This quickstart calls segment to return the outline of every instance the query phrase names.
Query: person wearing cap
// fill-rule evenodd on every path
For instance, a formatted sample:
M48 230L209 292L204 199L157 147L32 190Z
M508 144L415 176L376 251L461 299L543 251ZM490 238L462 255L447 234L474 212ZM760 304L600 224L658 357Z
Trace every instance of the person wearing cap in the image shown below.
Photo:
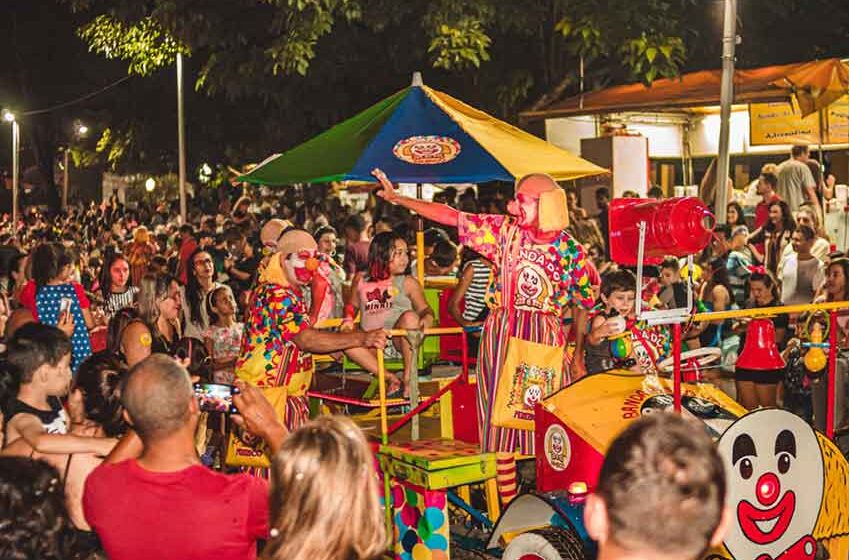
M303 296L303 288L311 283L325 258L317 250L316 242L310 234L303 230L291 228L278 235L274 241L277 250L268 257L267 264L260 273L258 284L251 297L240 354L235 367L236 377L259 387L272 387L285 386L287 390L287 406L285 421L288 430L295 430L310 418L306 393L311 383L314 368L311 352L326 354L355 347L382 348L386 345L387 333L381 329L365 332L337 333L314 330Z
M493 419L496 390L507 355L508 342L514 339L550 346L564 347L567 337L561 318L575 308L577 338L575 356L571 364L564 363L562 379L555 379L555 388L583 375L583 346L586 329L586 310L594 304L584 248L567 233L568 215L565 193L552 178L544 174L529 174L516 183L516 198L507 205L510 216L463 213L447 206L400 196L383 172L377 169L372 172L383 187L377 194L388 202L400 205L432 221L458 228L460 243L476 251L494 263L494 281L490 287L489 305L491 310L483 326L477 365L478 417L483 451L497 453L499 494L505 503L516 495L515 470L515 454L534 456L534 432L527 430L495 425Z

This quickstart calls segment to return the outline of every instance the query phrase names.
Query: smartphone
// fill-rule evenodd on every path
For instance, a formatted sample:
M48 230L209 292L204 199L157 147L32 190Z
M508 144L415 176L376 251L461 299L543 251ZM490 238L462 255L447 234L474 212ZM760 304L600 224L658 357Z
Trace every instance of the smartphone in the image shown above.
M195 395L199 401L200 409L203 411L233 413L237 413L237 410L233 404L233 395L240 393L238 388L232 385L225 384L205 383L194 383L194 389Z
M59 316L70 314L72 305L72 298L63 297L60 301Z

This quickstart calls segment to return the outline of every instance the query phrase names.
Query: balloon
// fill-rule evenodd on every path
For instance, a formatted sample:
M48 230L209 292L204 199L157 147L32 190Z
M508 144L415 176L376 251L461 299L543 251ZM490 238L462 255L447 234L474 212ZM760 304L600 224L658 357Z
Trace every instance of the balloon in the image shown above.
M409 529L404 535L401 541L402 546L405 551L412 551L416 544L419 543L419 537L413 529Z
M625 336L612 339L609 341L611 355L617 359L624 359L630 356L633 347L630 335Z
M413 560L432 560L432 554L430 550L425 545L420 543L416 545L413 549L412 554Z
M424 517L432 531L437 531L445 524L445 516L442 510L434 507L428 507L424 513Z
M438 534L434 534L429 537L425 542L426 546L431 549L435 553L436 550L442 551L447 551L448 547L448 543L447 539L443 536Z

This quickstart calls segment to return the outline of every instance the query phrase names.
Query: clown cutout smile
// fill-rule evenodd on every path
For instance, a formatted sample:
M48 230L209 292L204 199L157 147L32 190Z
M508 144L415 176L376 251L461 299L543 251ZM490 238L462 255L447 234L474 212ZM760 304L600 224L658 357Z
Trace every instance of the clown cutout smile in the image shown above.
M736 518L725 540L726 547L735 559L813 559L818 545L812 536L820 511L823 497L824 473L822 454L815 433L803 420L788 412L775 409L764 409L749 414L733 424L722 436L719 442L719 451L725 461L728 481L727 505L732 509Z
M518 308L529 308L535 310L543 309L544 303L550 292L550 282L544 271L538 266L534 264L528 263L517 270L516 290L515 303Z

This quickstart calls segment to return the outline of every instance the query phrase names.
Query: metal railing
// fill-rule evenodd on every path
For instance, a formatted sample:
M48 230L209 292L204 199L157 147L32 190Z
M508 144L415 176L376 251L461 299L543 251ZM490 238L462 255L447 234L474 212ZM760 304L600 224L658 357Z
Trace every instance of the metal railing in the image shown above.
M837 311L841 309L849 309L849 301L842 301L813 304L805 304L696 313L691 318L697 322L705 322L775 316L781 314L792 314L823 311L828 313L829 321L828 363L827 378L826 435L829 439L834 439L835 409L836 364L837 360ZM681 411L681 323L674 323L672 327L673 333L673 354L674 358L673 389L676 411Z

